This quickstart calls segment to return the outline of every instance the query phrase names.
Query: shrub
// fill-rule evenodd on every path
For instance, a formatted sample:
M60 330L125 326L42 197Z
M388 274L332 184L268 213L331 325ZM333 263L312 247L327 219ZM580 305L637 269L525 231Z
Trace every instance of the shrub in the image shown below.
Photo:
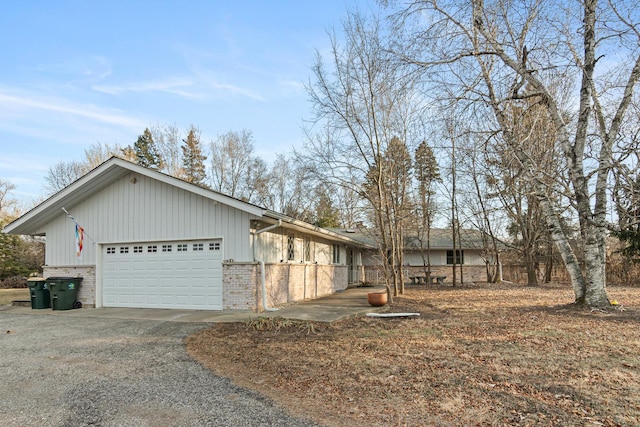
M27 279L22 276L12 276L6 278L0 282L0 289L6 289L27 288Z

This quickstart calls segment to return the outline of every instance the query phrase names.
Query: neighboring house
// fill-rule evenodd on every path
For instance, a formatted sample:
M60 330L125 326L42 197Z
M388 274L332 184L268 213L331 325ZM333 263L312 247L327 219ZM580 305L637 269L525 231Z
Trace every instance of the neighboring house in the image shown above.
M405 237L404 262L404 268L406 276L424 275L429 266L432 275L446 276L445 281L451 281L454 258L453 239L451 229L431 229L428 243L426 233L421 237L414 235ZM457 249L455 261L458 269L462 264L464 281L486 281L487 277L483 238L482 232L475 230L461 230L460 242L456 242ZM362 262L366 281L374 282L381 279L380 271L381 257L377 250L366 250L363 254ZM364 231L349 229L331 229L336 232L354 239L370 246L376 247L375 240L371 234ZM460 279L459 271L456 276Z
M320 297L346 288L348 284L361 282L362 251L373 247L350 237L305 223L153 170L113 157L5 227L6 233L46 236L44 277L70 276L83 278L78 297L85 307L179 308L213 310L241 309L259 310L294 301ZM73 218L84 230L83 249L79 258L76 253L75 224ZM66 215L63 208L72 215L73 219Z

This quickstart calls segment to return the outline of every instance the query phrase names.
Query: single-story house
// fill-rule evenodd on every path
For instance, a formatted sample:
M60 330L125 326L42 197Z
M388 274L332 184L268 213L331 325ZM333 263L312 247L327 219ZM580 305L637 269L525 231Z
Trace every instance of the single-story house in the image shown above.
M69 276L83 278L78 297L84 307L172 308L214 310L264 310L281 304L330 294L362 280L362 252L373 249L369 244L346 235L312 225L133 163L113 157L6 226L3 231L14 234L46 236L44 277ZM82 250L77 254L76 223L83 229Z
M431 274L435 276L446 276L445 281L450 281L453 276L453 270L454 260L458 270L462 264L464 281L487 281L487 276L485 246L482 231L467 229L460 230L460 239L456 244L455 261L454 256L452 230L435 228L430 230L427 243L427 235L407 234L404 240L404 258L403 267L406 277L424 275L429 265ZM381 259L379 252L375 249L364 249L362 256L362 262L365 281L374 282L381 280L381 275L380 271ZM373 248L377 247L376 241L372 234L366 230L346 229L331 229L338 233L352 238ZM459 281L460 272L457 276Z

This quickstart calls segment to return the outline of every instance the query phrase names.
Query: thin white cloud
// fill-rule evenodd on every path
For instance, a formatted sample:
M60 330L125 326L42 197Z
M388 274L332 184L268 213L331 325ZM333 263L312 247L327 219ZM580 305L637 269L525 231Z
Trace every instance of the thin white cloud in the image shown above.
M306 90L304 85L302 82L293 80L283 80L279 82L279 84L284 89L297 94L304 93Z
M212 89L219 90L229 93L233 95L238 95L260 101L265 101L265 99L258 93L249 89L234 85L229 84L225 84L213 81L208 82L208 84Z
M145 126L142 121L132 117L124 111L102 108L89 104L81 104L58 98L49 98L39 97L33 94L14 94L3 91L0 87L0 109L5 109L12 111L16 114L18 110L22 110L24 115L24 110L35 110L54 113L84 119L88 119L97 122L138 130Z
M93 85L92 89L96 91L112 95L119 95L127 93L147 93L158 92L176 95L187 99L198 100L205 100L211 98L219 98L221 93L234 96L240 96L264 102L264 98L259 94L247 88L237 85L221 83L214 79L203 73L194 72L196 79L175 77L162 80L141 82L137 82L121 85Z
M74 82L81 80L88 82L95 82L103 80L112 74L112 64L110 59L100 55L77 56L62 62L41 64L30 67L29 71L44 75L54 75L63 76L70 79Z
M185 90L183 88L189 88L194 86L194 82L190 79L177 77L163 80L143 82L139 82L123 85L93 85L92 89L96 91L112 95L118 95L126 93L155 92L162 92L176 95L190 99L204 99L203 94Z

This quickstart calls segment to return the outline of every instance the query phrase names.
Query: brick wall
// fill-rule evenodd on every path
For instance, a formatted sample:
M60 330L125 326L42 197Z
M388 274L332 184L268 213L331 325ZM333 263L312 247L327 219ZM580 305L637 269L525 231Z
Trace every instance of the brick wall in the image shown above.
M341 266L317 264L308 264L278 263L278 264L265 264L265 282L267 306L271 307L302 300L316 298L334 293L347 287L348 274L346 266ZM262 298L262 288L260 272L260 265L256 263L224 263L223 268L223 306L225 310L237 309L258 311L263 309Z
M483 282L487 281L486 266L463 265L463 278L465 282ZM383 271L375 266L365 266L365 273L366 281L372 283L384 283L384 278ZM451 283L453 278L452 266L432 266L431 271L433 276L446 276L445 283ZM425 267L421 266L406 266L404 269L407 282L409 282L408 277L415 275L424 275ZM460 273L459 266L457 266L457 281L460 282Z
M342 266L319 264L297 264L280 263L276 264L266 264L266 272L267 304L272 307L301 300L321 297L346 288L348 279L348 271L346 266ZM252 262L242 263L223 263L223 310L250 310L257 311L262 309L260 265ZM78 294L78 300L86 307L95 307L96 294L95 277L95 266L60 266L54 267L44 266L43 271L43 277L83 277Z
M82 304L82 308L91 308L95 307L96 295L96 291L95 266L91 265L85 266L43 266L43 277L83 277L78 293L78 299Z
M260 286L260 268L259 264L251 262L245 263L237 263L223 263L223 310L255 310L258 305L258 290Z

